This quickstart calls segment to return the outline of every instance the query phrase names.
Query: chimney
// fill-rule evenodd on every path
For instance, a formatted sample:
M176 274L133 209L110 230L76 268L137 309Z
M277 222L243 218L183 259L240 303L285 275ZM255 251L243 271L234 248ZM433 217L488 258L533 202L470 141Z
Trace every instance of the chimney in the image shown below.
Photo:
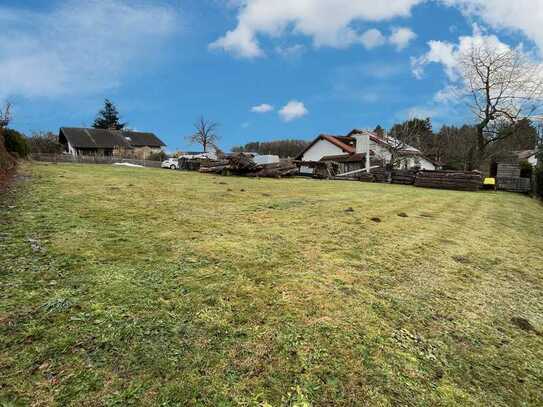
M364 154L366 159L366 172L369 173L370 171L370 138L369 133L365 132L361 133L358 133L352 136L356 139L356 154Z

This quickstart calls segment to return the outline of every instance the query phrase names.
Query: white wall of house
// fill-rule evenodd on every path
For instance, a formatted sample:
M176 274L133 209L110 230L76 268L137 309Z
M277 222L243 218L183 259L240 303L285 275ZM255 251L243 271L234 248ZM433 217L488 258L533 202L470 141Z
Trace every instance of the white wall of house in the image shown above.
M436 168L432 162L421 156L415 155L410 155L403 160L400 166L403 168L408 168L419 167L425 170L435 170ZM390 162L392 155L388 149L383 145L370 140L370 149L375 152L376 157L385 161Z
M302 161L318 161L325 156L345 154L345 152L340 148L326 140L320 139L304 153L302 157ZM303 166L299 169L302 174L313 174L313 169L308 167Z
M421 169L428 170L432 170L432 171L437 169L434 163L422 157L419 158L420 161L420 165Z
M68 153L74 156L78 155L77 154L76 148L75 150L69 141L67 143Z
M530 156L527 161L533 166L537 166L537 159L535 154L531 156Z
M386 162L390 162L392 156L389 150L382 145L373 141L370 138L370 151L373 151L376 157Z

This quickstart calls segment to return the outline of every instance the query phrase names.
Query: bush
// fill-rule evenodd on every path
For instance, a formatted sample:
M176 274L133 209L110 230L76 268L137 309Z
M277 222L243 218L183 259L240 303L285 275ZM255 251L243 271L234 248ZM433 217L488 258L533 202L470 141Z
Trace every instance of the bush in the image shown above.
M539 164L541 165L537 166L534 170L535 174L535 192L538 197L543 198L543 165Z
M28 139L28 143L30 148L30 152L34 153L49 154L61 154L64 150L63 146L59 142L57 136L50 132L48 133L35 133Z
M525 161L520 161L520 165L521 175L519 175L523 178L531 178L533 173L533 167L528 161L524 160Z
M161 151L157 153L151 153L147 159L150 161L159 161L161 162L167 159L168 158L167 154L163 151Z
M4 136L5 146L8 152L10 152L14 154L20 158L25 158L29 155L30 149L28 142L24 135L15 130L11 129L5 129L3 134Z

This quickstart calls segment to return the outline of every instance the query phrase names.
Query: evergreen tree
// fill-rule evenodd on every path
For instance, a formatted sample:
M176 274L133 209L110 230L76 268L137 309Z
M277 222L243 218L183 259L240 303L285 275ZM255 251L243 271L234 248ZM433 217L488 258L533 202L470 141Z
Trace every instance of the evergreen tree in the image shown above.
M377 125L373 132L378 136L382 138L384 137L385 133L384 129L379 125Z
M97 129L123 130L127 123L120 123L120 115L115 106L109 99L105 99L104 108L100 110L94 122L93 127Z

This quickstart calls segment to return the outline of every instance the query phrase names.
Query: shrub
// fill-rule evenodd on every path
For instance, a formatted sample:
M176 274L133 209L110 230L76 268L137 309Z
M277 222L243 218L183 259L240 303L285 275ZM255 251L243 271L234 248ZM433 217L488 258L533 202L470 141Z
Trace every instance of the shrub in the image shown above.
M539 166L535 168L535 192L538 197L543 198L543 166Z
M533 173L533 167L528 161L524 160L525 161L520 161L520 166L521 174L520 176L524 178L531 178Z
M167 159L168 158L167 154L163 151L161 151L159 152L150 154L147 159L150 161L163 161Z
M30 152L30 148L27 140L24 135L15 130L11 129L6 129L3 133L4 136L5 146L8 152L10 152L14 154L20 158L26 158Z
M58 137L52 133L48 132L49 133L35 133L28 139L28 143L30 148L30 152L34 153L51 154L58 154L62 153L64 149L62 145L58 142Z

